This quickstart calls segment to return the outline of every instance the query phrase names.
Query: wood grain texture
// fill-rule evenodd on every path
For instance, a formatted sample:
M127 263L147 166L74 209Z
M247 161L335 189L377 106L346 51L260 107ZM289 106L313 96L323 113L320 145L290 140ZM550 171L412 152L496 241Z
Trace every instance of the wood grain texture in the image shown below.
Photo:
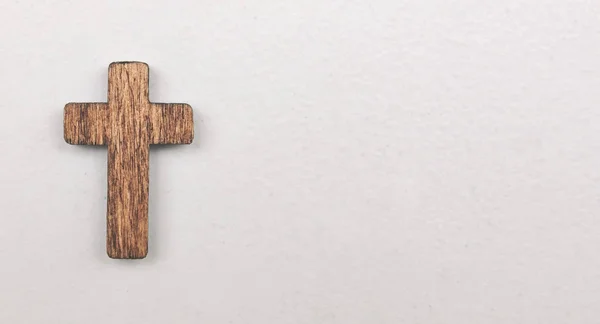
M108 141L108 105L105 103L70 103L65 106L64 119L64 137L66 142L70 144L89 145L106 145Z
M149 179L149 144L188 144L192 142L194 134L192 108L186 104L150 103L148 93L149 69L145 63L137 62L116 62L109 65L108 103L70 103L65 106L64 115L64 138L67 143L85 145L108 145L107 244L107 252L110 258L129 259L145 258L148 251L148 201Z

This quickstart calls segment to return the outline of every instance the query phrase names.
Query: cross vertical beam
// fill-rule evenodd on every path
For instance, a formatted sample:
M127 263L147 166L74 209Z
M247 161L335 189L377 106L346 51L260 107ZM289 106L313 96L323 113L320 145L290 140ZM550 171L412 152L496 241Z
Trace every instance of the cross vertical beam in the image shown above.
M149 114L148 81L148 67L142 64L130 63L110 64L109 70L108 103L111 138L108 145L108 189L107 239L108 255L112 257L123 258L143 258L147 255L148 215L149 153L148 118Z
M149 144L190 144L193 139L193 116L191 107L186 104L172 104L150 103L148 93L149 69L145 63L135 62L116 62L109 65L108 103L70 103L65 106L65 140L71 144L94 145L108 145L108 184L107 207L107 252L110 258L129 259L145 258L148 251L148 202L149 180Z

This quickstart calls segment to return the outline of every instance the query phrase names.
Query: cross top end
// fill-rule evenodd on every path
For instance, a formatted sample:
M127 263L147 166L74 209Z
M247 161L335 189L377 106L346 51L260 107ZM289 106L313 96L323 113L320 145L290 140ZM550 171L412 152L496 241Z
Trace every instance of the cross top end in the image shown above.
M138 99L142 102L149 103L149 68L148 63L132 61L125 61L121 62L114 62L109 64L108 73L109 86L108 93L108 100L110 104L111 91L116 91L115 96L126 95L128 90L123 88L126 84L118 80L125 80L129 83L138 84L140 88L136 89L140 92L129 94L135 97L130 99Z

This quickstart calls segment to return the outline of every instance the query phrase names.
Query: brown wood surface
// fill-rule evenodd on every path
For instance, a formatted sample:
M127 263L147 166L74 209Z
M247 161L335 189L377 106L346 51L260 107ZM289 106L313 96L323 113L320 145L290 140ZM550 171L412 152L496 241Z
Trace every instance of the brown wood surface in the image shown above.
M108 145L107 245L107 252L110 258L128 259L145 258L148 250L148 226L149 144L190 144L193 139L193 118L191 106L183 104L150 103L148 93L149 68L145 63L135 62L114 62L109 67L108 103L70 103L65 106L64 115L64 138L67 143L85 145Z

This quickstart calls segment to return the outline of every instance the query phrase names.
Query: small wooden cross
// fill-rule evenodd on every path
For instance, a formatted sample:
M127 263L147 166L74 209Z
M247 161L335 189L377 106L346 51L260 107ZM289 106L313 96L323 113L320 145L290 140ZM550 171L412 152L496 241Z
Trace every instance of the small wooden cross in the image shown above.
M150 103L149 98L149 69L147 64L139 62L117 62L110 64L108 72L108 103L68 103L64 110L64 138L67 143L82 145L108 145L107 242L107 253L110 258L130 259L145 258L148 249L149 144L190 144L193 139L193 117L192 108L186 104Z

